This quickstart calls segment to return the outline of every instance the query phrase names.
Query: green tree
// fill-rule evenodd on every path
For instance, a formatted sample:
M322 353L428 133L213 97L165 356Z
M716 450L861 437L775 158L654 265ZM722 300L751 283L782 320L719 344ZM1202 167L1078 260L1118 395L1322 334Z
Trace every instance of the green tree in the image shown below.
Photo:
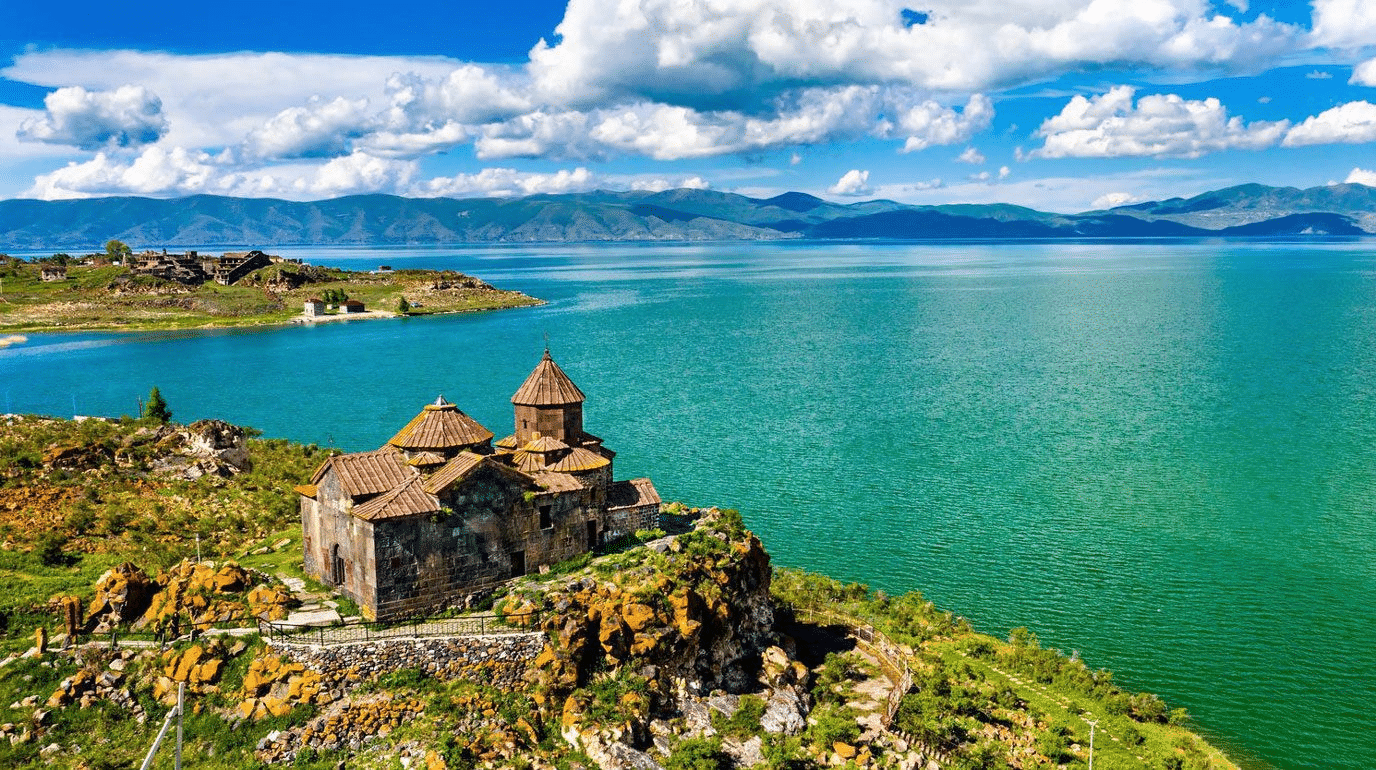
M105 244L106 256L113 260L123 258L132 255L132 249L126 244L118 240L112 239Z
M150 392L147 402L144 406L142 417L160 424L165 424L170 422L172 418L172 413L158 388L154 386Z
M404 315L409 313L411 309L411 305L403 295L399 300L397 309L398 313Z

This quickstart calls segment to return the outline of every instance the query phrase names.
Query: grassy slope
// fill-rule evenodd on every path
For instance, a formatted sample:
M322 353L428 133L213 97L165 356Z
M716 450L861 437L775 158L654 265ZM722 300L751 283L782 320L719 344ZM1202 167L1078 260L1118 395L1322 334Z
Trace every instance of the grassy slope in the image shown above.
M307 478L325 456L324 450L277 440L250 440L254 470L228 479L170 480L146 473L155 450L130 441L146 425L30 418L0 423L0 579L6 582L7 627L0 635L0 657L29 647L34 626L54 619L38 607L55 594L89 595L94 580L111 564L130 559L151 572L194 553L197 533L206 558L233 556L246 566L299 575L300 536L292 486ZM934 727L934 741L954 750L956 766L997 768L1017 757L1017 768L1044 767L1053 753L1066 768L1085 767L1089 734L1087 719L1098 719L1095 766L1104 770L1139 767L1222 770L1235 767L1217 750L1189 731L1183 711L1169 713L1157 697L1120 691L1109 675L1039 646L1030 634L1017 634L1016 644L975 633L964 621L932 606L917 594L888 598L820 576L776 569L773 594L781 607L815 606L872 624L908 649L917 690L905 700L897 723L911 734ZM156 727L136 724L108 703L89 710L63 709L55 737L67 745L85 733L107 739L91 752L91 767L132 762ZM213 747L218 758L206 766L236 767L248 762L253 743L270 729L303 722L310 714L303 711L238 735L211 713L195 716L191 729L200 756ZM76 669L70 662L47 666L22 660L0 670L0 706L30 694L51 692L56 682ZM398 735L430 740L447 732L445 711L467 686L410 682L396 689L431 700L436 713ZM664 557L640 549L591 560L586 556L535 581L582 569L614 580L635 566ZM72 446L125 448L118 461L99 452L79 471L46 468L42 460L52 449ZM809 767L815 752L831 745L828 725L814 726L803 737L773 746L776 754ZM63 559L44 561L42 545L53 536L64 540ZM552 732L541 728L547 758L566 756ZM626 684L620 676L601 684L613 705ZM31 745L9 756L20 764L42 764ZM486 700L516 698L484 691ZM283 539L288 543L277 551L263 548ZM154 717L166 711L149 702ZM828 707L833 724L839 707Z
M398 271L386 275L333 269L322 271L326 280L306 284L294 289L277 289L255 284L283 269L278 264L258 271L232 287L209 282L193 289L175 284L159 285L155 291L117 295L108 287L129 271L118 267L69 267L67 281L42 282L39 264L0 264L0 332L115 329L141 330L281 324L300 317L304 301L329 289L343 290L350 298L363 301L370 311L395 312L402 296L424 305L412 314L486 310L539 304L536 300L518 292L495 289L485 285L436 291L429 288L437 278L459 274L430 271ZM162 283L140 278L146 284Z
M4 606L22 607L44 602L55 594L88 588L109 565L130 559L151 570L195 555L198 537L205 558L240 557L246 552L288 538L290 544L268 554L243 558L246 566L299 569L300 534L294 486L304 482L327 455L327 451L282 440L252 438L247 441L253 469L227 479L209 475L190 481L150 473L150 462L158 456L157 446L137 440L144 425L137 421L119 422L66 420L28 417L0 421L0 579L6 582ZM96 448L71 469L44 466L45 454L75 446ZM64 558L43 560L42 547L57 540Z
M895 725L921 737L924 726L934 731L932 741L938 744L964 733L964 745L956 747L956 759L966 767L1003 767L1022 751L1035 750L1038 758L1026 760L1022 767L1086 766L1091 722L1096 720L1095 767L1104 770L1119 768L1166 768L1170 770L1235 770L1235 766L1222 752L1188 729L1189 719L1182 708L1170 712L1156 695L1122 691L1107 671L1091 671L1083 662L1040 647L1035 636L1020 628L1006 641L975 632L963 619L939 611L916 592L892 598L870 592L864 585L844 585L825 576L777 568L773 591L780 606L813 607L868 623L910 650L909 661L917 688L900 709ZM1063 751L1057 764L1048 760L1055 751Z

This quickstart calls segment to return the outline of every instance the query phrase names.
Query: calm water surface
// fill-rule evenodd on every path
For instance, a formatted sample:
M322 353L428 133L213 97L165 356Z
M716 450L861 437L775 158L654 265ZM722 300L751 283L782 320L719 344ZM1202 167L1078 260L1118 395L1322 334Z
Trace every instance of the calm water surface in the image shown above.
M1202 729L1256 767L1366 767L1376 756L1376 636L1376 247L1358 245L839 245L417 249L289 249L281 253L335 266L453 267L549 300L543 307L464 316L325 324L315 328L138 335L38 335L0 354L4 411L119 415L158 384L179 419L218 417L259 427L268 434L356 450L375 448L440 392L502 436L511 427L510 395L537 361L547 333L556 358L588 395L587 426L618 451L619 476L651 474L666 498L739 507L779 562L894 591L916 590L994 634L1025 624L1044 640L1194 713Z

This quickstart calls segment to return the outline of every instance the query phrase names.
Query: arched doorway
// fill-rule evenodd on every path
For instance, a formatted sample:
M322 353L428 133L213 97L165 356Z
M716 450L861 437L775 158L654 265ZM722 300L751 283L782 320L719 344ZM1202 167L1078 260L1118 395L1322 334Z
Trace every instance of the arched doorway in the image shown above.
M344 560L340 552L340 547L337 543L332 550L332 560L331 581L335 586L343 585L345 578L345 565Z

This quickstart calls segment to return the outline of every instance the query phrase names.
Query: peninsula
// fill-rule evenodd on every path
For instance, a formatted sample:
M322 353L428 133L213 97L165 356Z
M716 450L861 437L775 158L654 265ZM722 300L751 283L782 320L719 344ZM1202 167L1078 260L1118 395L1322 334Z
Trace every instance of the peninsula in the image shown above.
M135 254L114 240L105 253L76 258L63 254L31 261L0 254L0 332L98 330L134 331L308 323L347 318L374 318L479 311L535 305L541 301L516 291L498 289L479 279L453 271L379 269L368 272L321 267L252 251L209 257L193 251L170 255L166 250Z
M611 535L621 510L604 505L611 465L561 467L574 453L531 440L512 451L456 436L456 426L477 430L450 404L434 404L381 451L351 455L270 439L215 419L176 425L161 400L139 420L67 420L11 414L0 419L0 572L9 587L0 617L0 761L5 767L133 767L147 756L161 728L167 742L153 766L171 767L173 735L182 735L187 766L224 768L257 766L650 770L761 768L1005 769L1109 767L1236 770L1236 765L1153 694L1127 692L1106 672L1041 646L1027 628L992 637L914 593L894 597L813 574L778 568L736 511L668 504L635 515L643 529ZM504 560L505 580L449 611L384 622L368 621L371 599L355 587L378 575L449 579L460 593L477 584L432 553L409 564L396 546L415 537L472 539L476 564L515 551L532 555L521 570ZM304 531L296 501L324 499L333 474L366 484L393 477L400 486L360 496L344 515L396 525L365 538L378 549L341 553L342 570L311 569L323 517L308 515ZM558 427L593 456L580 422L581 396L551 362L542 362L513 399L517 422ZM564 561L539 559L537 545L559 545L572 534ZM457 453L441 470L428 473L435 443ZM484 517L499 516L526 539L486 526ZM598 522L597 540L577 538L584 520ZM294 497L287 490L307 477L319 482ZM488 493L508 487L531 492L504 497ZM377 454L407 461L385 469Z

